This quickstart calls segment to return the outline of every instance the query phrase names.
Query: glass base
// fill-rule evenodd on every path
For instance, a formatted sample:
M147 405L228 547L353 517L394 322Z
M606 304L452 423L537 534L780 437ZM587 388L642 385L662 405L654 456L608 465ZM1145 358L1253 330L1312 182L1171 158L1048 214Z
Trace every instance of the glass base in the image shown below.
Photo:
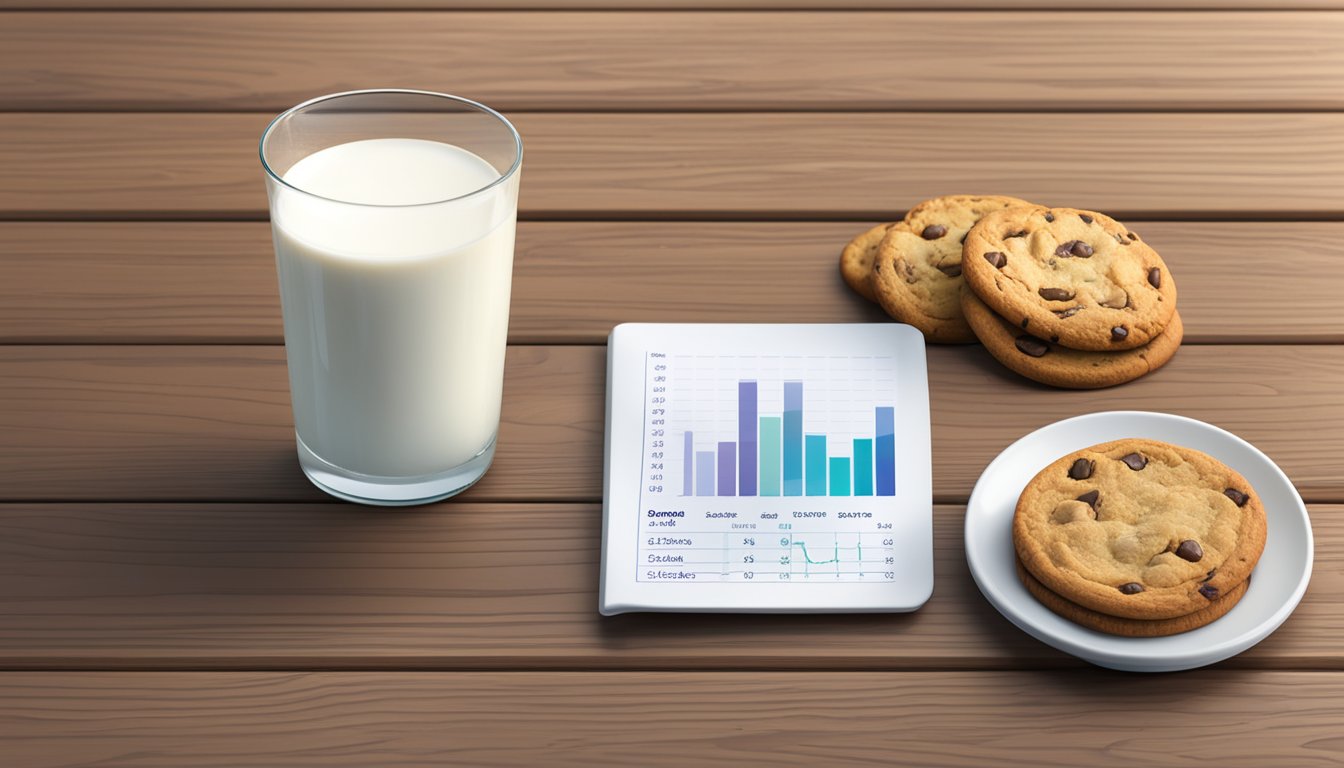
M497 435L493 435L481 452L465 463L442 473L409 477L385 477L360 474L343 469L323 459L310 449L296 433L299 460L304 473L315 486L334 497L361 504L380 506L406 506L424 504L448 498L460 493L475 484L485 473L493 459Z

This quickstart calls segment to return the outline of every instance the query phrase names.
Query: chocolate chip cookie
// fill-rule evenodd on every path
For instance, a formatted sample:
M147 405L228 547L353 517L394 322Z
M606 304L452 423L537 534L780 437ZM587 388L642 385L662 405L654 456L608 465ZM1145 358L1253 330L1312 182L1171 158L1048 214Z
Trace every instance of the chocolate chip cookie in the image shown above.
M1002 196L950 195L924 201L910 210L903 221L889 229L878 247L872 278L872 286L878 302L891 317L920 329L928 341L936 343L970 343L976 340L961 311L959 293L962 282L962 241L975 223L988 213L1032 204L1017 198Z
M1080 350L1107 351L1143 346L1162 332L1176 310L1176 286L1162 258L1133 231L1101 213L1068 208L1002 210L987 215L967 234L963 267L966 283L996 313L1029 334L1044 339L1058 338L1058 345Z
M878 247L883 238L895 223L884 223L876 226L855 237L843 248L840 258L840 271L843 279L849 287L871 302L877 300L871 284Z
M1179 313L1174 313L1166 328L1146 345L1132 349L1103 352L1075 350L1060 346L1057 339L1042 339L1027 333L991 311L969 287L963 286L961 297L963 312L971 328L990 354L1001 363L1018 374L1038 382L1061 388L1088 389L1112 386L1136 379L1161 367L1174 356L1183 339L1183 325Z
M1200 451L1151 440L1123 439L1068 453L1045 468L1030 481L1018 499L1013 524L1013 544L1024 567L1048 589L1075 604L1112 616L1142 620L1170 619L1202 610L1246 580L1262 553L1266 537L1265 512L1256 493L1239 473Z
M1037 601L1058 615L1085 627L1110 634L1128 637L1154 637L1178 634L1202 627L1220 618L1232 609L1244 595L1249 585L1249 578L1234 587L1227 593L1210 602L1206 607L1186 615L1168 619L1145 620L1116 617L1086 608L1070 601L1051 591L1031 575L1018 560L1017 571L1020 580Z

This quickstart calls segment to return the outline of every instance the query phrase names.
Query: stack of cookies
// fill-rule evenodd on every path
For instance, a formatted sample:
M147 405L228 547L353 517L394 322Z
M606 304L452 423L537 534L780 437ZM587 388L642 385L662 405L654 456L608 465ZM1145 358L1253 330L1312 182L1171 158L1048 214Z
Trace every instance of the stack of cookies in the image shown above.
M1176 285L1160 256L1127 227L1100 213L1068 208L1045 208L1013 197L956 195L931 199L913 207L902 222L881 225L858 236L841 253L841 272L848 285L879 304L894 318L919 328L932 343L982 343L999 362L1025 377L1058 387L1091 388L1110 386L1138 378L1171 360L1183 338L1183 326L1176 310Z
M1129 439L1105 443L1068 454L1046 467L1029 482L1018 500L1012 527L1019 576L1032 595L1053 612L1081 625L1107 633L1133 637L1173 635L1203 626L1225 615L1243 595L1266 541L1266 513L1246 478L1211 457L1191 449L1151 440Z

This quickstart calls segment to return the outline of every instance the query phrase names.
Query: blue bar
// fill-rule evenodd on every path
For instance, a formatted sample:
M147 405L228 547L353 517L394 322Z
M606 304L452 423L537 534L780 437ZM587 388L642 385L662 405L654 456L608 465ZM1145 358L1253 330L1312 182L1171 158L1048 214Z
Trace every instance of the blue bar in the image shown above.
M683 486L683 496L689 496L693 495L693 472L694 464L693 433L687 430L684 434L684 445L683 468L684 479Z
M823 496L827 495L826 461L826 436L808 434L806 438L806 496Z
M803 398L803 383L799 381L785 381L784 386L783 444L783 475L785 496L801 496L803 492L803 449L804 445L802 416Z
M732 442L718 442L718 496L735 496L735 473L736 445Z
M757 386L756 381L740 381L738 411L739 420L738 443L740 453L738 463L740 496L755 496L757 492Z
M854 477L853 496L873 496L873 439L853 439L853 471Z
M696 456L696 496L714 496L714 474L715 454L711 451L697 451Z
M846 457L831 457L829 461L830 480L829 485L829 496L850 496L850 459Z
M894 407L876 407L876 487L878 496L895 496Z

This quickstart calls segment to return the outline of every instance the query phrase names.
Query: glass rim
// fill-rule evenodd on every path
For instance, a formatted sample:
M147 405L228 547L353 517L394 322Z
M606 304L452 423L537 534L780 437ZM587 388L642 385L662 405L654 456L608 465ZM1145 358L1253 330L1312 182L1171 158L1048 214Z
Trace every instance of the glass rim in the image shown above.
M467 98L445 93L425 90L388 88L377 88L346 91L318 96L286 109L271 120L261 134L258 146L259 158L266 175L280 185L308 197L339 204L369 208L389 208L400 209L439 205L467 199L484 193L506 182L519 171L523 157L523 142L515 126L500 112L482 103ZM286 181L274 171L266 157L266 142L272 131L283 119L304 109L323 102L347 97L374 95L396 94L433 97L452 101L493 117L507 128L513 140L515 152L514 163L496 179L488 184L464 194L439 200L406 204L385 204L363 203L323 196L307 190Z

